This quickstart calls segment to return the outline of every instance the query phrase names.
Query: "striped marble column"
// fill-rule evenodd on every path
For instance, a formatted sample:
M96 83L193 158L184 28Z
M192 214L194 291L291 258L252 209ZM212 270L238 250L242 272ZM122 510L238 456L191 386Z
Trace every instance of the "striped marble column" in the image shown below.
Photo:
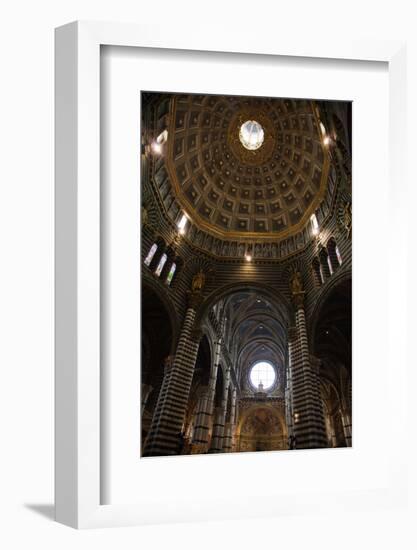
M332 447L336 447L337 446L336 435L334 429L334 427L333 420L331 416L327 411L325 414L325 421L326 433L328 441L328 446Z
M223 452L232 452L233 446L233 437L235 425L235 418L236 396L236 388L233 388L232 393L231 402L230 417L228 422L226 422L225 427L223 442Z
M232 451L232 427L230 422L226 422L224 428L223 445L222 452L228 453Z
M342 403L342 419L344 432L347 446L350 447L352 446L352 387L351 382L348 385L347 396Z
M238 425L239 411L239 401L237 397L237 388L234 388L234 394L235 404L233 412L233 418L234 420L232 428L232 452L235 452L237 448L237 439L236 434Z
M309 355L310 364L314 382L314 393L318 400L317 403L320 413L321 420L321 424L327 443L327 433L325 423L325 414L324 405L322 400L320 378L320 370L322 363L320 359L312 355Z
M192 454L206 452L207 449L205 448L208 438L207 434L208 430L208 422L205 417L210 418L209 407L209 388L207 386L201 388L201 394L197 401L195 413L195 419L193 427L192 446Z
M217 377L221 354L221 338L215 344L213 364L211 369L209 382L207 392L201 396L198 405L193 438L193 446L194 452L207 452L208 448L209 434L210 425L213 412L215 394Z
M296 309L295 320L295 331L291 331L292 340L289 346L289 352L291 357L292 373L292 399L294 426L294 432L297 449L306 448L318 448L327 446L325 423L317 375L310 362L304 307L304 291L293 296Z
M288 442L288 446L290 449L293 448L294 443L293 410L292 397L293 393L292 380L292 369L293 347L293 343L296 339L296 328L289 328L288 346L289 350L286 374L285 397L285 411L288 434L289 441Z
M222 452L223 448L223 437L225 422L223 410L223 406L215 407L214 413L213 428L211 442L210 446L209 453L218 453Z
M347 410L341 410L341 414L343 429L347 448L352 446L352 423L351 416Z
M161 456L178 454L180 448L184 421L199 345L201 334L193 331L197 307L201 303L202 297L201 293L190 293L190 298L172 367L167 370L160 392L147 439L145 443L144 456Z
M210 446L209 453L216 453L223 452L224 439L224 435L226 416L228 398L230 379L230 367L226 369L225 380L223 391L222 401L220 407L217 407L214 418L213 427L212 437Z
M232 451L235 451L236 445L236 426L238 414L237 406L238 408L237 397L237 388L235 387L233 388L232 397L232 409L231 426L232 430L231 435L231 439Z

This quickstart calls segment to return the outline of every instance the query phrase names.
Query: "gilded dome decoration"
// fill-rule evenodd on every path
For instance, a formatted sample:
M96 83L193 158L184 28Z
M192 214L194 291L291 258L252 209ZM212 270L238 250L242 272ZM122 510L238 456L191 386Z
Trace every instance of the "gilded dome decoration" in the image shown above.
M168 120L168 145L165 164L175 198L197 228L217 238L244 241L275 241L293 235L303 229L325 194L327 184L329 157L323 145L314 102L306 100L203 95L184 95L176 94L171 96Z

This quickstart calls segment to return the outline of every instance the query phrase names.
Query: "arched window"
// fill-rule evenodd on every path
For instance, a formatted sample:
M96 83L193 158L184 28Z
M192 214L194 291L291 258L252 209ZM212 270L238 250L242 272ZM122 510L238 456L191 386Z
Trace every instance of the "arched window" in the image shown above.
M330 277L331 275L330 264L328 255L327 251L324 247L319 254L321 272L323 281Z
M336 244L335 247L335 252L340 266L342 263L342 258L339 250Z
M334 271L333 268L331 260L329 254L327 257L327 261L329 269L330 275L332 275Z
M164 251L165 256L166 254L166 259L163 264L160 272L155 274L160 277L163 281L169 285L171 281L168 282L168 278L172 267L175 262L176 265L175 256L175 252L169 245ZM172 277L174 276L177 265L173 272ZM162 261L162 255L161 258Z
M317 286L321 286L324 282L322 272L320 267L320 263L317 257L313 259L312 266L312 270L315 283Z
M312 231L312 233L314 236L318 235L319 231L319 225L316 214L314 213L310 216L310 220Z
M148 266L151 271L155 273L155 271L159 263L164 252L165 252L166 246L164 239L161 237L157 237L155 240L153 245L150 250L148 255L145 259L144 263Z
M155 272L155 275L159 277L161 274L163 268L167 260L167 255L164 253L161 257L161 258Z
M338 248L335 239L332 237L329 241L327 245L329 263L331 266L331 272L334 272L342 263L342 259Z
M155 242L150 249L144 261L145 265L149 266L158 248L158 246Z
M168 286L171 284L173 278L177 267L175 262L172 264L167 277L166 282Z

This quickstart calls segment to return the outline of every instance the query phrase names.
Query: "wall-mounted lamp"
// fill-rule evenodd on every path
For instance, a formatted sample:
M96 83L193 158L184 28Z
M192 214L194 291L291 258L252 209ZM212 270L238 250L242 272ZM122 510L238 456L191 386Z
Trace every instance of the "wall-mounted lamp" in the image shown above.
M162 153L162 145L154 141L151 145L151 149L154 154L159 155Z
M245 259L247 262L251 262L252 260L252 250L251 245L247 245L245 253Z
M328 134L324 125L321 121L319 124L322 137L323 141L323 143L327 148L332 142L332 140L329 134Z
M320 230L316 214L314 213L310 216L310 220L312 228L312 233L315 237L316 236L318 235Z
M151 145L151 149L153 153L158 155L162 154L163 150L163 145L167 142L168 136L168 132L165 128L158 136L155 141L153 141Z
M185 230L188 219L186 215L184 214L183 213L180 219L177 224L178 229L180 234L183 235L185 234Z

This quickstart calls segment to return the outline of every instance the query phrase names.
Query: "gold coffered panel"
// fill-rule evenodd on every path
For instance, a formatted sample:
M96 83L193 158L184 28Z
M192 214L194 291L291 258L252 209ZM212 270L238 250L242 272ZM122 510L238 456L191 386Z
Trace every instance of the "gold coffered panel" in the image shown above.
M226 239L270 241L285 238L298 232L303 228L325 194L329 165L328 153L322 142L313 102L306 100L175 94L171 96L165 164L174 195L192 222L200 229L216 237ZM255 120L264 130L264 143L256 150L247 150L239 139L239 128L246 120Z

